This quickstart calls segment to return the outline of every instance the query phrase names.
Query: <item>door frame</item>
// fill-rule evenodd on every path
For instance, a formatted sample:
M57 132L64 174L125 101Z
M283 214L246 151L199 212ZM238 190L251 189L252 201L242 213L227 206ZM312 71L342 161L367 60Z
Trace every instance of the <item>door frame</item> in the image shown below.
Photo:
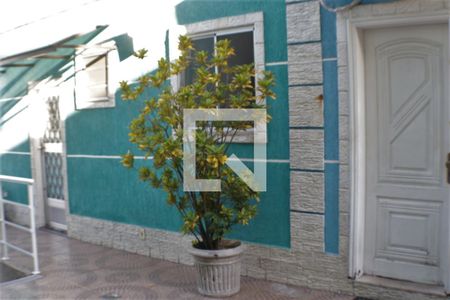
M440 24L450 24L449 15L446 10L445 15L441 12L421 16L413 15L404 16L395 15L389 16L350 18L342 25L347 33L347 47L349 80L350 128L349 134L350 142L350 234L349 257L349 276L357 280L364 274L365 205L366 191L366 163L365 159L366 147L365 89L365 68L364 45L364 30L394 26ZM450 260L441 261L444 270L443 279L446 291L450 291ZM450 218L447 218L447 228L450 228ZM450 96L450 89L447 84L448 94ZM450 211L447 211L447 216L450 216ZM446 67L450 70L450 65Z
M70 214L69 209L68 176L67 167L66 136L65 127L65 121L67 117L67 110L63 106L63 99L70 97L70 90L64 86L60 86L58 81L54 80L49 80L39 83L33 87L34 102L32 105L32 110L35 116L40 116L34 119L38 122L30 135L32 168L32 176L35 181L34 193L38 203L39 211L38 215L40 215L39 220L38 227L42 227L48 225L46 202L48 201L46 189L45 161L42 140L47 123L46 114L46 101L48 97L56 95L59 96L60 122L62 145L62 159L63 187L63 192L65 200L65 212L66 220L68 220ZM59 230L67 230L67 226L58 226L58 224L52 224L53 228Z

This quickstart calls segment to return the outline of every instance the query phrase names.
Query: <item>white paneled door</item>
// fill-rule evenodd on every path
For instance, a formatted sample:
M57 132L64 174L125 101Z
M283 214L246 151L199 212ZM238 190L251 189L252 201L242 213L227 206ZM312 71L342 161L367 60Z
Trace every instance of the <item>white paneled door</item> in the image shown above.
M364 37L365 41L366 147L366 187L364 271L367 274L418 282L439 284L445 281L445 272L448 261L448 212L449 190L446 165L449 150L448 65L448 25L421 25L367 30Z

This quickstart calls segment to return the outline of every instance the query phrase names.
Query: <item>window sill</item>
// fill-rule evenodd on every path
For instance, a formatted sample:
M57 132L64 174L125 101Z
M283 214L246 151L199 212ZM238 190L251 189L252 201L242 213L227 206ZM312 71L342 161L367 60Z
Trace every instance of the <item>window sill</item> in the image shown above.
M102 100L97 99L93 101L81 101L79 99L77 103L76 101L76 110L94 109L105 108L114 108L115 106L115 98L112 96L108 98L105 98Z

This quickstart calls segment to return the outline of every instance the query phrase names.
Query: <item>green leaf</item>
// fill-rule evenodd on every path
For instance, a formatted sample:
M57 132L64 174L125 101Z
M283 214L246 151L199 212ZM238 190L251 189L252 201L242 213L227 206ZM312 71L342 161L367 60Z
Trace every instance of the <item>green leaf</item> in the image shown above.
M121 163L122 163L124 167L128 168L132 168L134 164L134 156L129 150L128 153L124 155L122 155L122 158Z
M140 59L144 59L146 56L148 52L148 50L146 49L141 49L133 53L134 56Z

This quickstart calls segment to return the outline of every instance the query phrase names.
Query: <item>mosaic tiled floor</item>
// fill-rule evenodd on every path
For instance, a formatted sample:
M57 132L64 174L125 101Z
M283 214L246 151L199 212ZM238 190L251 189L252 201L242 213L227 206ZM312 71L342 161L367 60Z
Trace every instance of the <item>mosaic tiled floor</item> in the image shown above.
M40 263L42 277L33 281L14 284L0 287L0 299L57 299L165 299L171 300L186 299L206 299L197 293L195 287L195 275L193 267L168 262L86 243L46 231L40 231L38 235ZM338 300L349 300L351 297L320 291L274 283L242 276L241 291L238 295L227 299L254 299L263 300L267 299ZM9 239L19 245L30 247L27 236L16 230L11 229L8 233ZM14 264L23 269L29 268L32 264L31 259L15 254L11 254Z
M20 271L15 269L8 265L4 263L0 262L0 284L6 282L10 282L10 281L25 277L27 275L26 274Z

